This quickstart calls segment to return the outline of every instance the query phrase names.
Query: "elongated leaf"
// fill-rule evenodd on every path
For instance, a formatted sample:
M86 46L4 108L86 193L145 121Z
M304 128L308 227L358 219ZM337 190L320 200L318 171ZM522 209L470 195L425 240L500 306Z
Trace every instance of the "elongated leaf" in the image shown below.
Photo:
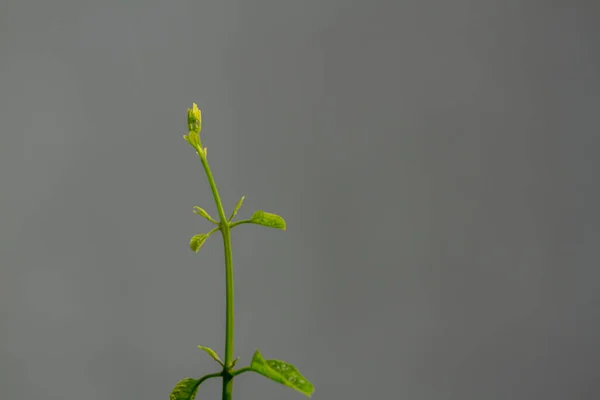
M250 220L252 223L283 230L286 231L286 224L284 220L281 216L274 214L265 212L259 210L254 213Z
M314 386L305 378L301 374L293 365L277 360L265 360L258 350L255 351L250 367L252 371L256 372L274 381L282 384L298 391L310 397L314 391Z
M194 148L198 148L199 146L199 137L198 133L191 131L187 134L189 135L183 135L184 139Z
M230 216L229 221L231 221L237 214L237 213L243 204L243 202L245 198L245 196L242 196L240 200L238 202L232 213L231 218Z
M216 224L218 224L218 222L213 218L202 208L198 206L194 206L193 208L193 212Z
M197 252L198 252L200 248L208 237L208 235L206 234L199 234L192 237L189 244L192 251Z
M215 351L210 348L203 346L198 345L197 347L203 350L208 354L218 363L222 366L224 366L223 362L220 359L218 355Z
M170 395L170 400L194 400L196 396L197 391L199 384L199 380L191 378L185 378L177 383Z

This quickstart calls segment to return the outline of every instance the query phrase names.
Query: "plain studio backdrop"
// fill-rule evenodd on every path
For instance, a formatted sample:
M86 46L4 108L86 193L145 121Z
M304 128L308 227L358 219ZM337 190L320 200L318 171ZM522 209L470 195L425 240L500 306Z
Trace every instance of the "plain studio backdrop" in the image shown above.
M77 400L166 399L177 380L215 372L217 365L195 346L207 345L223 354L225 306L223 255L221 237L211 237L197 255L187 248L190 236L210 230L210 223L192 213L195 204L217 214L199 160L181 136L186 132L186 110L195 101L204 113L203 141L227 211L245 194L242 219L258 209L282 214L289 224L287 233L246 224L232 231L236 285L236 354L246 366L257 347L266 357L293 362L316 387L314 399L509 400L600 399L600 311L599 231L600 59L599 8L595 1L352 1L348 0L258 1L29 1L3 0L0 11L0 399ZM301 399L302 395L250 372L235 380L234 399ZM198 399L219 399L220 379L202 384Z

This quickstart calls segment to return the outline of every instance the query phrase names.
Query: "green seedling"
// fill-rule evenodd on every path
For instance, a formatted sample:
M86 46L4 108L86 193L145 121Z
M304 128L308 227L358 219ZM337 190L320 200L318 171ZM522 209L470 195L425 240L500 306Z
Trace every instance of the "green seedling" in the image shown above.
M220 231L223 239L225 262L226 290L226 315L225 356L223 362L215 351L202 345L197 347L209 354L222 368L217 372L205 375L200 378L185 378L177 383L171 393L170 400L191 400L195 399L201 383L210 378L222 378L222 400L232 400L232 395L234 378L243 373L252 371L270 379L300 392L310 397L314 391L314 386L291 365L279 360L265 359L257 349L249 365L236 370L235 366L239 358L233 359L234 349L234 285L232 263L231 236L231 230L238 225L250 223L286 231L286 224L282 216L257 210L250 219L240 220L234 222L233 219L242 206L245 196L240 199L229 218L227 218L207 159L207 148L203 147L200 137L202 125L201 112L195 103L188 111L188 135L184 135L184 139L196 150L206 174L214 199L218 213L218 220L210 216L207 211L198 206L194 207L193 212L203 217L216 226L208 232L192 236L189 243L190 249L197 253L204 243L213 233Z

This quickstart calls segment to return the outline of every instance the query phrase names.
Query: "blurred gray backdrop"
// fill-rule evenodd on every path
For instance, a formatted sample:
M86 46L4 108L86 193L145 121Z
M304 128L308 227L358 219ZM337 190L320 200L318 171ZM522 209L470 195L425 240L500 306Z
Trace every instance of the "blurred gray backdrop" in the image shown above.
M598 269L600 237L599 192L597 185L600 96L599 8L593 1L352 1L348 0L260 1L40 1L4 0L0 5L0 385L1 399L87 400L166 399L178 379L214 372L216 365L195 346L208 345L223 353L224 319L224 270L220 237L211 237L197 256L188 249L189 236L209 230L209 223L191 212L195 204L214 212L211 194L197 157L184 140L187 107L196 101L204 115L203 140L226 207L231 210L240 196L247 195L241 218L260 208L286 217L287 233L246 225L233 231L236 290L236 354L246 366L254 350L295 364L317 387L313 399L552 400L600 398L600 273ZM247 373L235 381L234 399L300 399L301 394ZM211 380L202 385L198 399L219 399L221 381Z

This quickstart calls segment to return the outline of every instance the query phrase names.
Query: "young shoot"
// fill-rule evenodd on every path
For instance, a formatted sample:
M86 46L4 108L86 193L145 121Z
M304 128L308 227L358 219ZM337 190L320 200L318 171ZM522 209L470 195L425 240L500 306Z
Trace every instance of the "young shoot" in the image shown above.
M233 221L242 206L245 196L241 197L228 219L223 207L215 181L207 159L207 148L202 146L200 135L202 127L201 111L195 103L188 110L188 134L183 136L190 146L194 148L199 158L211 189L218 214L217 219L210 216L206 210L198 206L193 207L193 212L210 221L215 227L210 231L192 236L189 243L190 248L193 252L198 252L207 239L214 233L220 232L223 240L226 287L226 321L224 359L220 358L216 351L206 346L197 346L208 354L220 367L218 371L207 374L199 378L186 378L179 381L171 392L170 400L191 400L195 399L200 386L206 379L217 378L222 378L222 400L232 400L234 378L243 373L251 371L291 388L310 397L314 391L314 386L292 365L279 360L271 359L264 359L261 353L256 350L250 364L239 369L234 369L239 358L234 359L234 286L231 243L231 232L234 227L243 224L255 224L286 231L286 223L281 216L259 210L253 213L252 218Z

